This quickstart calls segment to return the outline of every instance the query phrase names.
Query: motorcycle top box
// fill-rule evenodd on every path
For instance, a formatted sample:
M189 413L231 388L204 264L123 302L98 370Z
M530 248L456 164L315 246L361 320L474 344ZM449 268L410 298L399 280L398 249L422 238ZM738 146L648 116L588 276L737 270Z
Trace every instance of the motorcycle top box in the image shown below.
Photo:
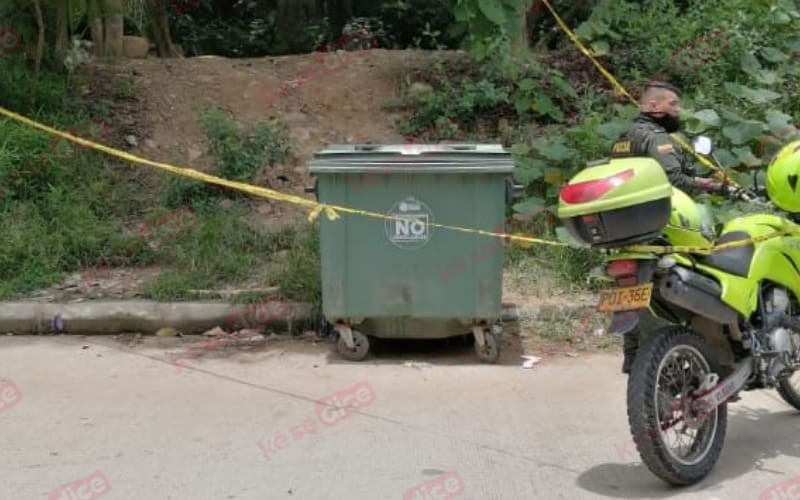
M654 239L669 222L673 189L663 169L656 160L649 158L622 158L597 161L573 177L567 185L562 188L559 197L558 216L571 236L582 243L597 247L616 247Z

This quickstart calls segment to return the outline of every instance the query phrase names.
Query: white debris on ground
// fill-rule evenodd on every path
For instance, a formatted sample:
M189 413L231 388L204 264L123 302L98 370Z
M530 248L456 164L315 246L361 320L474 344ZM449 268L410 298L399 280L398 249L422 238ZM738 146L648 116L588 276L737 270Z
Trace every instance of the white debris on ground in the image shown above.
M536 356L528 355L524 355L520 357L525 361L521 364L523 369L531 369L537 364L542 361L542 358Z

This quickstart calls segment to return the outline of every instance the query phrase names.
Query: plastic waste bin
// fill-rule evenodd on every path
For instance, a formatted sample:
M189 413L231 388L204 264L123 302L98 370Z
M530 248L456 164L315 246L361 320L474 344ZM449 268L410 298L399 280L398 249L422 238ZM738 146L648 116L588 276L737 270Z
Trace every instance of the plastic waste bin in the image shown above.
M481 360L495 363L500 353L503 242L500 238L436 227L432 223L498 232L503 232L506 205L519 189L512 181L513 161L509 152L495 144L404 144L400 145L333 145L315 155L308 170L316 179L314 188L318 201L384 214L386 219L347 214L333 221L320 217L322 300L323 314L339 335L337 347L343 357L350 360L364 360L369 350L369 338L442 338L472 333L475 337L476 350Z

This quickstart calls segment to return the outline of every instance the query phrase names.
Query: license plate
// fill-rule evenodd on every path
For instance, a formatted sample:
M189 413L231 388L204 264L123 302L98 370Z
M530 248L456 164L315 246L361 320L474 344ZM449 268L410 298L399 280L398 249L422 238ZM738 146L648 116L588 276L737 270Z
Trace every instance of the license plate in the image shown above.
M633 287L617 288L601 292L597 310L603 312L611 312L638 309L647 307L650 301L653 283L646 284Z

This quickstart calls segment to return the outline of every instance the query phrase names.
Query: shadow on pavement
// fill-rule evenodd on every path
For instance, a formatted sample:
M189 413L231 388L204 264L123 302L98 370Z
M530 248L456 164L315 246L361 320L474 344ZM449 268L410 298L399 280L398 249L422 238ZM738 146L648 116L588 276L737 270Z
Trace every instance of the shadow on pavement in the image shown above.
M734 404L729 406L728 427L722 453L710 475L698 484L690 487L679 488L670 486L651 473L643 463L606 463L595 466L579 476L576 482L579 487L594 493L617 498L666 498L692 493L714 494L720 484L727 480L737 478L756 469L763 469L765 460L783 456L800 458L800 443L797 439L797 430L800 423L800 413L793 409L779 412L750 408ZM775 475L774 484L791 478L778 471L772 471ZM757 492L741 492L742 497L757 498ZM609 455L614 456L615 450L609 445ZM758 391L766 396L770 391Z
M382 339L370 338L371 345L369 357L360 363L388 365L402 364L407 362L424 363L435 365L485 365L479 359L474 348L474 338L471 334L441 339ZM522 345L518 336L505 332L502 336L502 346L499 359L495 365L512 366L521 366ZM344 359L336 352L335 345L331 344L331 352L326 360L331 364L353 363Z

